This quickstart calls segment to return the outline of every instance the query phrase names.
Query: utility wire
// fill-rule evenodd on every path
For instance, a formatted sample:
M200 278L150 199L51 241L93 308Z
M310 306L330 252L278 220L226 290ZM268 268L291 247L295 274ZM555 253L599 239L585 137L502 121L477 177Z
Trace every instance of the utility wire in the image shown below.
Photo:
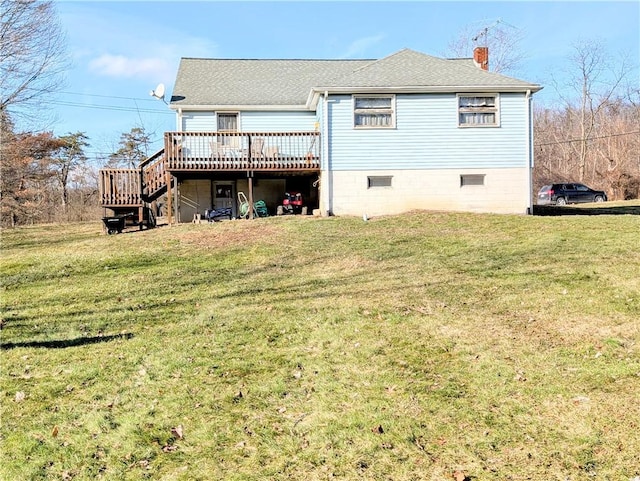
M542 143L537 143L533 145L537 147L552 145L556 145L560 144L578 142L594 140L603 139L622 136L634 134L640 134L640 130L638 131L634 131L615 134L606 135L602 136L590 137L585 139L577 138L579 139L574 139L559 141L550 142Z
M42 103L72 107L90 108L102 110L120 111L131 112L140 112L158 114L166 115L170 115L174 116L175 113L162 110L152 109L140 109L132 107L118 106L99 105L95 105L73 102L50 100L44 100Z
M94 157L98 158L109 157L113 156L115 153L116 152L85 152L85 155Z
M40 89L36 89L30 88L29 90L34 92L51 94L51 93L55 93L68 95L83 96L118 99L131 100L142 100L150 102L157 102L157 99L147 98L128 97L122 96L118 96L99 94L95 94L76 92L65 91L61 91L51 92Z
M69 95L84 96L104 98L108 98L140 101L157 102L157 99L132 97L116 96L96 94L93 94L74 92L61 91L57 93Z

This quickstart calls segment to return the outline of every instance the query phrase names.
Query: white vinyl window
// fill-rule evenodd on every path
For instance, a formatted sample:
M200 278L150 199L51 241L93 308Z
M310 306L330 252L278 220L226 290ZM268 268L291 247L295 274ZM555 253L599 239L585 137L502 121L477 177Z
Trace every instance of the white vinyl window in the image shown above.
M372 128L376 129L385 128L395 128L395 96L390 95L386 96L353 96L354 116L354 128Z
M458 94L458 118L459 126L470 127L499 126L499 98L497 94Z

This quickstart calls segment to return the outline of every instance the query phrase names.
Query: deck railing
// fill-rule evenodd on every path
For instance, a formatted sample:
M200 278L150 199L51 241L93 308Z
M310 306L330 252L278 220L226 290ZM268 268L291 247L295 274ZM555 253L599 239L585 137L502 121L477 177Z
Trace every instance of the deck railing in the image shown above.
M164 137L165 148L157 152L140 164L138 169L101 169L99 181L101 204L106 207L122 207L142 205L142 201L149 202L163 193L167 187L167 172L224 171L317 171L320 167L320 138L318 132L289 132L285 133L243 132L167 132Z
M265 171L282 170L318 170L320 166L320 138L318 132L288 132L284 133L262 132L165 132L165 150L168 170L175 171L218 170L261 170Z
M137 169L106 169L100 171L99 186L101 205L106 206L138 206L142 204L140 182L140 171Z
M150 157L140 164L140 171L142 186L142 195L148 198L153 198L155 194L163 190L166 186L166 158L164 148L154 154Z

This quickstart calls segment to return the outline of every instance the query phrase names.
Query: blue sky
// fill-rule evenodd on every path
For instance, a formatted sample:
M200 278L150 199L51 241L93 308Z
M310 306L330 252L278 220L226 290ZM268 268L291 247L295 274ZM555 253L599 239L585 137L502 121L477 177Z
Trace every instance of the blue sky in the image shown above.
M601 39L613 57L625 52L630 54L636 66L640 63L640 1L577 2L527 1L494 2L428 1L394 2L379 1L225 2L113 1L109 2L57 1L56 6L62 27L66 32L73 63L63 91L47 99L46 106L55 117L49 128L57 135L80 131L90 136L89 156L106 155L115 150L121 133L142 125L155 139L153 149L160 148L162 133L176 128L174 112L148 92L164 82L169 99L180 57L263 58L381 58L406 47L431 55L447 57L450 53L447 47L464 31L481 30L498 22L523 31L521 48L528 58L516 77L546 86L537 96L539 103L553 103L554 90L549 84L551 74L557 75L565 69L572 44L583 39ZM637 66L633 78L638 82Z

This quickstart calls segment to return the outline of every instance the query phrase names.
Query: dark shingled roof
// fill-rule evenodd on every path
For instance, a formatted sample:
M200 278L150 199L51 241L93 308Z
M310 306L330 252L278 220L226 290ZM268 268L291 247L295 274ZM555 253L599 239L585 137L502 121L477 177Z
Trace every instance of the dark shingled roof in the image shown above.
M372 62L372 60L260 60L206 59L184 58L181 61L171 101L172 105L298 105L304 105L312 87L319 84L331 84L336 78L352 72L356 69Z
M305 60L212 59L182 58L180 64L171 101L172 106L178 107L182 105L197 106L304 106L312 89L330 90L367 89L377 88L392 89L413 88L426 91L451 87L451 91L466 87L483 88L497 90L539 90L541 86L477 68L469 59L442 59L408 49L404 49L380 60Z

